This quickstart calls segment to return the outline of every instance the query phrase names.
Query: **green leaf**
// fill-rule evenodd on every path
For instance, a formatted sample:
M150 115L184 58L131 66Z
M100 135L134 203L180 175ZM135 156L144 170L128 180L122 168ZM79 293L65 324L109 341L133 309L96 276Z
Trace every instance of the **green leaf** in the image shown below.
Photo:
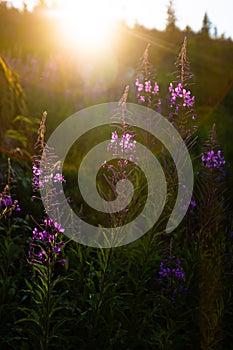
M28 139L27 138L23 133L22 131L10 129L6 131L6 137L20 142L24 148L26 148L28 143Z

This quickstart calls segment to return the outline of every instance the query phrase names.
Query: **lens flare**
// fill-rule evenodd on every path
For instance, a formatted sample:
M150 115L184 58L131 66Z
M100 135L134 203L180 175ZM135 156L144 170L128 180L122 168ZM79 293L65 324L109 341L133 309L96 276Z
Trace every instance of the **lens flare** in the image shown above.
M99 50L107 45L113 36L115 24L115 17L113 9L111 9L109 2L105 0L93 1L88 0L82 1L76 1L71 0L67 1L62 1L58 2L58 7L57 14L61 22L61 29L64 37L65 35L66 42L88 51Z

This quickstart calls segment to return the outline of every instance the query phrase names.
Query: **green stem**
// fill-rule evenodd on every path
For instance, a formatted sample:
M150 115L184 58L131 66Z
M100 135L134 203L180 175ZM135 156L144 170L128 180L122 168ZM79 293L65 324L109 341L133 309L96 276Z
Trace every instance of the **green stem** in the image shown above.
M51 284L51 269L50 262L49 262L47 270L47 274L46 276L47 282L47 286L45 304L45 309L44 328L44 333L43 346L43 350L47 350L49 347L49 339L50 321L50 302Z
M102 301L104 294L104 289L105 281L107 273L110 263L110 262L112 255L112 251L113 253L112 246L109 250L106 263L104 269L103 274L102 274L99 286L100 292L99 298L95 309L95 322L94 326L95 326L98 313L100 309L101 303L102 305Z

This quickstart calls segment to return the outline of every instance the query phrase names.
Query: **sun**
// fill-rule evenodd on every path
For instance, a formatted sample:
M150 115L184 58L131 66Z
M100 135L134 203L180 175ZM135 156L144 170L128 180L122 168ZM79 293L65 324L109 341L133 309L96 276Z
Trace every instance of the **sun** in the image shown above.
M58 8L57 13L61 22L61 27L63 34L68 42L72 45L75 45L79 48L89 50L93 50L100 49L106 45L111 39L114 33L115 21L114 12L110 5L111 2L106 0L60 0L58 3Z

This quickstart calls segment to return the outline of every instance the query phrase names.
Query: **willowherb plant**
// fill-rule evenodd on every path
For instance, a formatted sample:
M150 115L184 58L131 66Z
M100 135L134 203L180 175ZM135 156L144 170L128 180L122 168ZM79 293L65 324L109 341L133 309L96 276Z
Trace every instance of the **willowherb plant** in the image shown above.
M58 325L55 324L54 318L56 313L61 309L66 308L57 306L64 294L57 295L56 290L57 286L67 278L66 276L62 277L56 274L56 267L58 264L65 265L67 260L63 257L65 244L63 240L63 235L64 230L58 222L51 220L47 212L45 211L43 223L37 223L32 232L32 240L29 245L28 260L33 272L33 282L26 281L27 287L32 299L32 307L25 307L21 309L27 314L27 318L20 320L22 322L31 322L33 326L26 329L32 344L38 343L40 349L48 349L52 339L57 336L57 331ZM59 195L56 190L56 183L65 181L60 171L60 165L52 151L48 150L44 138L47 113L44 111L38 134L38 138L35 147L40 149L41 153L47 150L44 157L40 155L34 157L32 186L35 193L40 189L45 187L47 191L45 195L53 198L54 206L49 210L54 210L58 218L60 213L56 210L59 206ZM38 196L34 195L32 199L40 199Z
M0 193L0 220L3 218L7 219L6 218L11 216L13 212L20 212L20 207L17 199L13 199L11 192L11 185L13 180L12 175L12 171L10 158L8 158L8 167L6 184L3 189Z
M0 219L4 217L6 218L8 216L12 215L12 212L20 212L20 207L17 199L12 199L12 196L10 192L10 188L8 184L4 187L4 188L2 192L0 194Z
M129 86L126 86L123 94L118 104L118 107L112 117L112 125L115 129L112 133L110 142L109 142L107 150L112 153L112 157L114 160L108 163L104 162L103 167L106 170L104 176L110 189L110 195L105 197L107 201L112 198L113 193L115 198L117 196L116 189L116 184L121 180L128 179L131 183L135 183L135 171L137 167L137 158L136 153L137 147L136 134L132 125L131 114L127 109L127 105L126 104L128 96ZM128 206L119 213L111 214L109 218L114 227L124 223L125 218L130 216L130 209L135 203L135 197ZM129 197L127 192L124 194L126 199Z
M182 268L180 259L173 255L172 248L172 238L170 244L170 252L169 257L165 259L160 262L160 267L158 281L161 286L161 294L170 300L170 301L175 302L177 298L181 297L183 293L186 293L188 289L185 283L185 274L183 268Z
M44 111L38 133L38 138L34 148L39 148L41 154L34 156L33 171L33 176L32 183L33 191L36 192L42 189L46 189L46 196L52 197L50 201L57 205L56 201L60 194L56 190L56 183L64 183L65 179L61 172L61 168L60 163L56 155L46 144L44 140L45 130L45 124L47 115Z
M44 140L45 130L45 125L47 114L48 113L44 112L42 118L40 126L38 133L38 138L34 148L39 148L42 155L34 156L33 171L33 175L32 184L33 192L37 192L41 190L41 189L45 189L46 193L46 198L50 198L49 202L52 202L52 208L48 208L58 217L59 222L59 215L63 215L59 210L61 204L59 201L59 194L56 189L56 183L64 183L65 179L61 172L61 168L60 163L53 151L47 146ZM49 233L43 237L39 235L36 236L34 233L38 231L36 227L33 232L33 238L39 240L43 242L51 243L51 235L56 236L56 234L65 232L57 221L53 222L49 217L49 213L45 212L45 218L43 223L40 227L45 225ZM41 199L35 195L31 198L36 199ZM46 241L45 237L49 238Z
M225 194L225 172L224 168L226 163L216 139L216 128L214 124L206 143L203 147L201 159L202 161L197 184L197 191L196 196L197 200L199 231L198 240L199 252L199 281L200 303L200 318L201 344L202 348L211 348L218 345L221 339L221 324L223 316L224 304L222 289L223 265L222 267L223 245L224 238L223 235L223 229L226 201Z
M190 93L189 86L192 80L192 74L190 70L190 64L187 59L187 38L185 37L177 62L175 63L177 70L176 82L171 82L169 86L169 93L170 95L168 103L169 111L169 119L177 129L183 138L186 143L188 144L191 135L195 132L197 127L192 123L196 118L195 109L194 111L195 97Z
M17 336L15 323L17 318L18 311L18 306L22 299L22 295L20 291L24 283L25 261L26 255L25 246L28 242L28 234L30 234L30 229L27 218L28 217L22 218L22 212L17 199L15 199L14 190L17 186L17 181L16 174L12 168L10 158L8 158L8 164L7 173L3 175L1 180L4 185L3 189L0 193L0 325L1 333L0 338L1 347L3 348L12 347L9 344L13 343Z
M200 175L204 177L209 179L209 186L213 185L212 181L216 182L217 186L217 191L222 185L221 180L224 180L226 174L225 170L226 162L223 154L221 149L217 142L216 137L216 128L215 123L211 130L209 137L207 141L204 145L202 150L201 159L202 162L201 167Z
M156 79L155 70L153 66L149 60L149 50L150 44L148 44L142 57L138 69L138 74L135 83L137 91L137 95L138 103L150 108L157 109L158 112L161 112L161 100L159 97L159 87L158 83Z

